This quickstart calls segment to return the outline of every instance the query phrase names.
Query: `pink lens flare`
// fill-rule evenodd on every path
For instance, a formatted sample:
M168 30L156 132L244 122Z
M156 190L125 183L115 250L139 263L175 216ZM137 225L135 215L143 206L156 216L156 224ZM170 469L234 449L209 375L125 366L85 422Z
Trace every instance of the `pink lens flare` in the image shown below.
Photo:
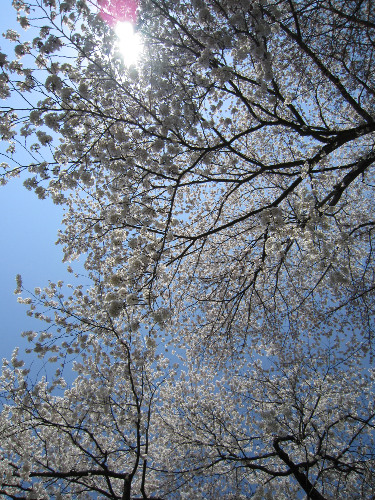
M139 0L98 0L99 13L101 17L109 26L113 27L119 22L129 22L135 24L137 20L137 12L139 4Z

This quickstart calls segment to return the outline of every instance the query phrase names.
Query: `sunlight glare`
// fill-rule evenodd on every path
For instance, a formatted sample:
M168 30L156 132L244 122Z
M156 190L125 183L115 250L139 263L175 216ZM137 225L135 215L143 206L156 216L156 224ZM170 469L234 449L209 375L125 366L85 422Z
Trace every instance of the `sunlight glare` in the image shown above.
M141 39L139 34L134 32L133 24L127 21L125 22L118 22L115 28L115 32L118 38L118 46L123 58L124 64L128 66L136 64L142 51L142 46Z

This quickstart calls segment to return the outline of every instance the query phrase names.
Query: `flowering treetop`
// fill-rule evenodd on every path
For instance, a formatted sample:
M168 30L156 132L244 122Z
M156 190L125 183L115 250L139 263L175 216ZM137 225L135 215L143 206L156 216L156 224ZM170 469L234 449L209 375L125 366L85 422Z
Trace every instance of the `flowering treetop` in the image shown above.
M90 292L76 291L66 299L53 288L39 301L54 310L57 334L76 332L71 320L103 341L114 332L132 342L138 360L140 343L146 358L168 348L183 357L187 372L162 383L165 394L157 398L155 444L160 464L150 471L150 494L181 498L199 484L203 498L216 498L222 483L228 484L227 498L271 495L274 487L286 498L295 498L301 489L314 499L372 496L373 444L373 410L368 401L373 376L367 370L373 354L374 314L374 95L374 22L370 0L357 3L337 1L208 0L204 1L147 0L123 4L125 12L106 1L96 5L84 0L14 0L21 27L30 29L30 41L11 29L4 35L15 51L1 54L1 135L8 144L1 181L27 171L26 187L42 198L48 196L65 207L64 227L58 235L67 261L82 255L94 285ZM137 32L142 38L143 49L137 64L125 64L113 27L115 16L137 16ZM37 352L46 355L59 344L54 336L50 342L38 341ZM19 149L30 152L29 163L20 160ZM157 361L146 375L153 381ZM27 297L32 315L36 298ZM354 388L344 398L344 386ZM104 451L99 463L108 464Z

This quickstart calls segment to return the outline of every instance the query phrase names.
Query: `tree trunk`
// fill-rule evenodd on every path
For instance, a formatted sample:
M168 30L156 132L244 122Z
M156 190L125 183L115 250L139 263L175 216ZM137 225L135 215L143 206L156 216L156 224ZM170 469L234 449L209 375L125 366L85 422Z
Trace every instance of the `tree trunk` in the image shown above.
M131 481L132 479L130 475L128 473L124 479L124 487L123 491L122 500L131 500Z
M281 448L279 444L280 438L275 438L273 444L273 445L278 455L284 463L286 463L292 472L297 481L306 493L308 499L313 500L327 500L324 496L319 493L308 479L307 475L301 472L300 468L295 465L290 459L287 453L283 450Z

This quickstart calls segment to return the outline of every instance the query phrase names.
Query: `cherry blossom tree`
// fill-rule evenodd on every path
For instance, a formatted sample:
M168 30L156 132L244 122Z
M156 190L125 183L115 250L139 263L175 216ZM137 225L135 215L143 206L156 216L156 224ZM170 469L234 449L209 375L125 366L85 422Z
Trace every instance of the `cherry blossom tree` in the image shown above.
M64 226L59 235L66 262L82 256L94 286L88 294L79 289L67 300L53 286L40 301L59 311L54 319L61 332L36 342L35 349L43 356L56 349L62 358L74 353L91 367L77 360L77 384L61 395L48 392L46 382L35 382L35 399L15 356L12 370L5 367L5 393L10 402L1 415L6 429L12 421L36 443L28 456L9 434L4 463L9 477L4 496L41 484L49 496L63 486L68 495L98 494L115 498L131 494L127 487L146 497L263 498L276 492L282 498L349 498L373 498L373 409L370 403L374 323L374 265L373 252L375 92L374 71L375 10L372 0L204 0L147 0L125 3L82 0L12 0L26 35L7 30L6 46L0 55L2 100L0 133L9 146L3 162L2 183L19 174L28 175L24 186L65 206ZM142 403L154 417L150 432L126 417L120 431L154 447L151 465L143 457L145 444L100 445L119 433L119 414ZM125 21L128 15L144 47L136 64L126 65L115 30L115 20ZM40 444L50 430L62 439L70 461L65 477ZM89 380L114 403L98 401L104 423L95 427L90 393L69 400ZM155 358L166 348L184 359L186 374L169 375L165 358ZM117 355L135 367L121 368L106 392L103 374L110 379L110 365L117 367ZM38 405L54 408L46 425L39 417ZM72 345L58 341L63 332L73 336ZM90 336L83 343L74 322ZM50 466L55 476L39 480ZM28 163L20 159L25 150L31 156ZM40 294L27 299L33 308ZM73 475L76 461L81 475Z
M15 351L10 361L4 360L0 383L2 404L0 434L1 493L4 498L43 498L180 499L187 498L262 499L277 496L281 499L301 498L301 492L313 500L357 498L368 499L374 496L375 427L374 372L366 367L367 350L362 338L351 333L314 340L310 335L301 335L298 341L277 338L262 354L246 354L218 370L196 358L188 348L173 367L161 350L157 340L160 327L134 320L131 306L113 316L112 303L107 301L99 282L88 290L79 285L69 298L63 295L61 282L18 299L48 327L40 332L24 332L30 343L29 352L50 364L58 364L56 372L36 380ZM69 386L63 377L63 371L72 362L76 376ZM18 293L26 293L19 280Z

